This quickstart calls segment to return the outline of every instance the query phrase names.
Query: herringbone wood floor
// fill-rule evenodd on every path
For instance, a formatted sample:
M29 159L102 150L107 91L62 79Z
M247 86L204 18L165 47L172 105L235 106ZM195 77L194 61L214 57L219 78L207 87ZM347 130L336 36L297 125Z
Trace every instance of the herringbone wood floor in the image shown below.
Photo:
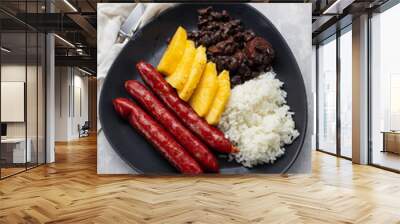
M286 177L274 176L210 177L196 177L190 178L168 177L100 176L96 175L96 139L92 137L80 141L57 145L57 163L40 167L7 179L0 181L0 223L172 223L295 223L400 223L400 175L367 166L352 165L351 162L318 152L313 153L313 174Z

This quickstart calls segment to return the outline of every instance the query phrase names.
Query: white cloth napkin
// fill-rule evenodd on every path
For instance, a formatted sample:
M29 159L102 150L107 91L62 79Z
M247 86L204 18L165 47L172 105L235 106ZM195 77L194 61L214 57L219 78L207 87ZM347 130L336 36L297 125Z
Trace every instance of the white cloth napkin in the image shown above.
M122 24L136 6L138 4L143 4L145 8L144 14L142 16L142 20L141 27L154 17L159 15L159 13L174 4L168 3L127 3L98 3L97 22L98 26L97 35L97 64L98 68L97 75L98 79L102 80L106 75L115 58L127 42L129 40L126 40L122 43L117 43L118 33Z
M121 50L129 40L127 39L122 43L117 42L119 29L134 8L139 4L144 4L145 10L142 16L141 27L154 17L167 8L172 6L175 4L167 3L103 3L99 3L97 10L97 79L98 101L99 98L103 81L106 76L111 65ZM106 139L101 129L101 125L98 118L97 122L98 132L97 144L98 152L98 163L97 170L99 174L102 174L104 170L107 170L107 174L134 173L134 170L127 165L112 148ZM110 164L114 164L106 169L104 168Z

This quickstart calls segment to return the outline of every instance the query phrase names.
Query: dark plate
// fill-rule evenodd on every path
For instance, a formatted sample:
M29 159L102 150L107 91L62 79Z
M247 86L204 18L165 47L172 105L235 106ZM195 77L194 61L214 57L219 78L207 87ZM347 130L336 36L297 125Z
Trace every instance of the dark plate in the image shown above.
M302 148L307 126L307 102L305 88L301 73L294 57L286 42L281 35L268 19L255 9L247 4L181 4L167 10L140 29L124 48L114 62L104 82L99 103L99 116L106 138L117 153L133 168L139 173L150 174L173 174L178 173L142 136L135 131L124 121L117 116L112 106L112 100L117 97L129 97L123 86L124 81L131 79L141 79L135 67L135 63L142 59L156 66L167 45L165 41L174 34L178 26L182 26L188 30L196 29L197 17L197 9L211 5L216 10L220 11L224 9L233 17L241 20L246 28L252 29L256 34L265 38L271 43L277 54L273 67L277 74L277 78L284 82L284 88L288 95L287 102L291 109L295 113L294 120L300 135L291 145L287 145L285 154L273 164L260 165L251 169L246 168L237 163L227 161L226 155L218 155L219 162L221 167L221 173L282 173L287 171L294 162Z

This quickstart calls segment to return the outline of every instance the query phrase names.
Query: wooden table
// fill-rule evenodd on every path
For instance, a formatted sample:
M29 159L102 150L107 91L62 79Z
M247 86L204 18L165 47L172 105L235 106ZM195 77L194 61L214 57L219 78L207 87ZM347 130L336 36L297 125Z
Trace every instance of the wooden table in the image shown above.
M400 131L383 131L383 152L390 152L398 154L400 154Z

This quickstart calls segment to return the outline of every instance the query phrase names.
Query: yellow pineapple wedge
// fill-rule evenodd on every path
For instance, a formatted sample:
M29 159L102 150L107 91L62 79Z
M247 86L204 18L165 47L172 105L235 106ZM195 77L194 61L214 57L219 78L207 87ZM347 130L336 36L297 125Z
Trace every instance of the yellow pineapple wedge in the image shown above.
M190 99L190 104L195 111L200 117L204 117L209 110L218 89L218 82L216 66L214 62L208 62L205 69L203 73L200 81L195 91Z
M180 61L184 53L185 47L186 47L187 33L185 29L183 27L179 26L162 57L157 67L158 71L162 73L167 76L172 75L175 70L179 61Z
M229 101L230 93L231 89L230 88L230 81L229 72L225 70L224 70L219 74L218 79L218 88L217 92L206 117L206 121L211 125L217 125L228 101Z
M204 69L207 62L206 53L206 48L202 46L199 46L196 50L194 59L191 68L188 79L185 84L183 88L180 90L178 90L178 94L181 99L185 101L188 101L192 95L198 84L201 78Z
M183 88L185 84L188 79L191 68L195 55L196 50L195 47L195 43L190 40L186 40L186 45L182 59L179 62L175 70L172 75L168 76L166 79L168 83L172 85L175 89L179 90L183 89Z

